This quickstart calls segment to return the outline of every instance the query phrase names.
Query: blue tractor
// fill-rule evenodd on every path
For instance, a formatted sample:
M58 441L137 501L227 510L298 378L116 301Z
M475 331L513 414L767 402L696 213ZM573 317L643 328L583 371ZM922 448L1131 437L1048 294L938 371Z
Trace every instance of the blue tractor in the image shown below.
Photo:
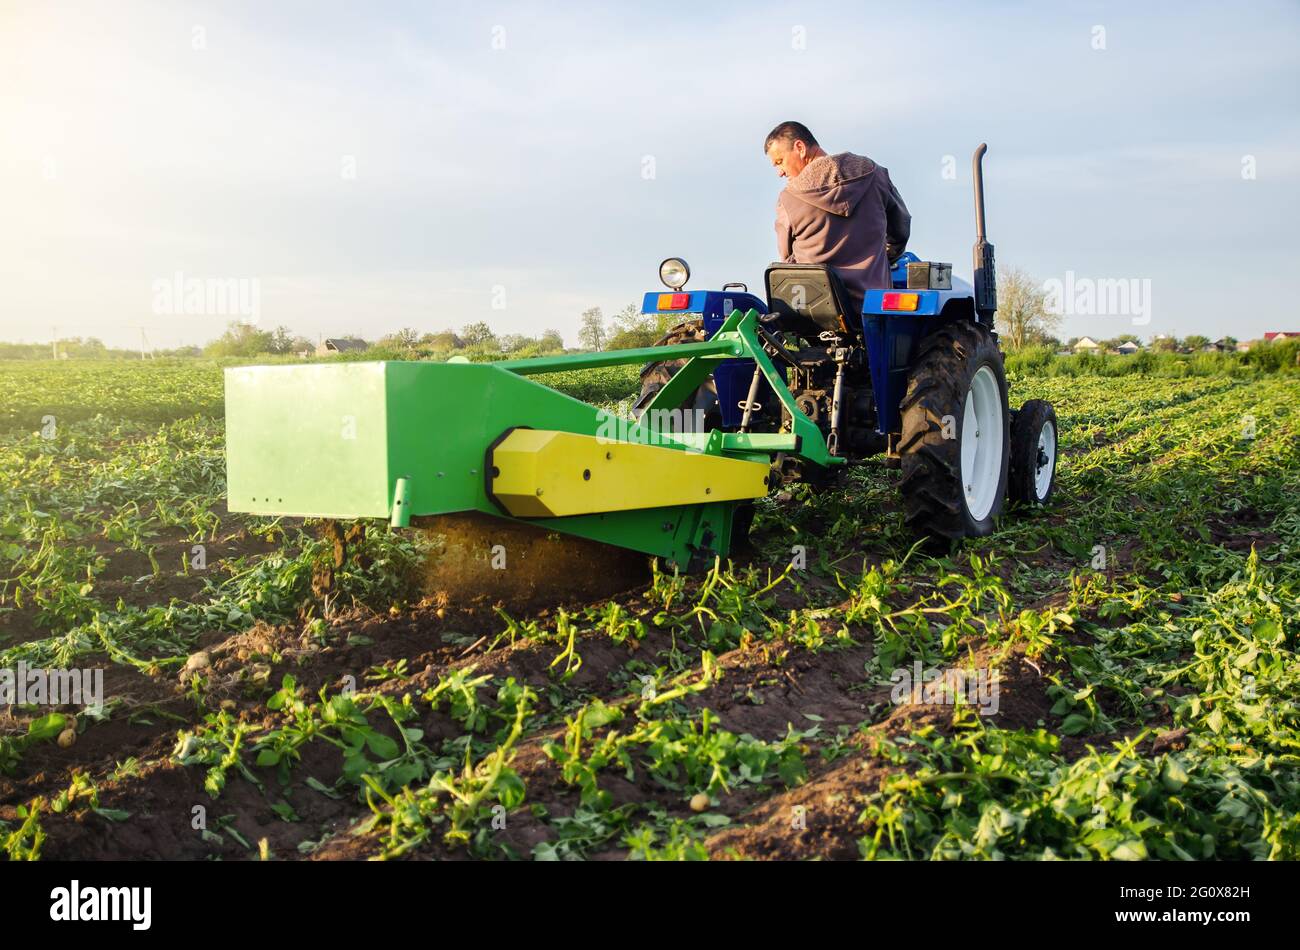
M983 143L972 161L977 229L971 284L953 276L951 264L921 260L909 251L892 264L892 288L867 291L859 314L834 271L825 265L774 263L765 272L765 299L749 292L744 284L727 284L719 291L685 291L690 269L679 257L663 261L659 273L670 293L646 293L642 310L647 314L681 313L682 318L660 342L660 346L708 341L735 310L757 311L763 349L781 374L797 408L822 431L830 455L849 463L882 453L898 468L907 524L916 534L938 540L990 534L1007 500L1044 506L1053 494L1057 456L1057 420L1051 404L1034 399L1011 411L1002 356L994 326L997 299L993 246L986 240L982 173ZM792 413L751 359L725 360L678 410L688 428L738 433L793 432ZM632 411L639 418L686 361L668 360L648 363L641 372L641 391ZM819 465L795 454L774 459L777 480L825 483L844 467ZM735 524L741 532L746 519L742 513Z

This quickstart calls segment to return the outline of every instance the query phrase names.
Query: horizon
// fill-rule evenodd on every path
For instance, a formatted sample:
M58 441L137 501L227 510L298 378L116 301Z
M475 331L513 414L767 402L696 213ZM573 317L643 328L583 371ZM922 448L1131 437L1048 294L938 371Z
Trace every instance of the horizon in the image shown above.
M1266 343L1279 336L1287 338L1300 337L1300 330L1267 330L1257 337L1241 338L1229 333L1221 333L1216 336L1197 332L1183 335L1158 333L1144 335L1125 331L1109 336L1085 333L1068 335L1054 334L1047 340L1029 344L1037 346L1049 345L1053 338L1059 346L1068 347L1087 339L1099 344L1122 342L1131 336L1142 347L1152 346L1158 340L1171 339L1180 344L1194 337L1204 336L1211 344L1230 339L1238 344L1249 343ZM60 336L57 340L20 340L0 339L0 346L50 346L57 344L101 342L110 352L138 353L142 348L138 340L134 343L112 344L97 337ZM309 338L307 334L294 332L293 337L302 339L316 347L328 340L359 340L369 346L375 346L403 328L370 337L354 332L346 332ZM145 353L164 353L190 348L202 350L215 343L224 335L224 331L211 338L164 347L155 345L146 340ZM436 336L447 333L458 334L467 327L441 327L422 331L421 336ZM566 350L583 349L566 338L564 344ZM489 325L495 339L499 340L508 334L499 333ZM259 330L270 332L280 327L260 326ZM610 314L603 314L608 330ZM532 339L536 340L542 336L542 329Z
M237 315L157 307L156 286L178 274L256 294L259 328L282 326L310 339L358 333L369 340L408 326L426 333L487 321L498 334L556 331L573 342L582 310L599 305L607 318L657 285L657 263L669 255L690 260L695 290L740 279L757 288L775 251L771 218L781 183L760 151L764 134L782 119L804 120L828 150L864 153L886 166L913 214L912 251L969 277L974 228L968 156L981 140L990 143L985 163L989 234L1001 265L1022 268L1039 282L1125 282L1127 309L1119 314L1079 313L1068 293L1059 337L1170 334L1257 339L1300 322L1249 302L1279 299L1300 248L1291 220L1300 209L1300 72L1294 52L1300 8L1272 1L1247 18L1207 2L1179 8L1179 18L1116 4L1043 8L999 4L1018 17L1016 30L985 11L924 4L880 15L857 8L666 4L651 12L573 8L543 13L512 3L488 13L397 2L369 6L201 2L175 8L139 2L110 8L22 4L0 9L0 196L0 339L31 343L94 336L113 349L135 349L141 328L158 349L207 343Z

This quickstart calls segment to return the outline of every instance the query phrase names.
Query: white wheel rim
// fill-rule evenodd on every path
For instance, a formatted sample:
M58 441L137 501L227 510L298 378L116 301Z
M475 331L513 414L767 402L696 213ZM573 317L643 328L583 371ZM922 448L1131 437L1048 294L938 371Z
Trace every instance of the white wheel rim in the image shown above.
M987 518L997 500L1004 448L1003 408L998 380L988 365L979 368L972 380L965 402L960 448L962 485L968 511L975 522Z
M1038 440L1035 474L1035 490L1037 499L1041 500L1047 496L1053 478L1056 455L1056 434L1054 425L1050 420L1044 422Z

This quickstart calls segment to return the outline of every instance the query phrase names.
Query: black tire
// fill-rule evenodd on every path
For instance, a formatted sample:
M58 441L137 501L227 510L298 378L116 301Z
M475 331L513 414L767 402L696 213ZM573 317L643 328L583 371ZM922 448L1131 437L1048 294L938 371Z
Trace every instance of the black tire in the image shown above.
M738 504L733 514L731 536L729 550L732 555L742 557L754 554L755 549L750 538L750 534L756 511L756 507L753 501L746 501Z
M1005 502L1009 463L1010 438L1006 380L1001 356L994 334L974 322L959 319L938 329L921 341L901 404L902 430L898 447L902 473L900 485L908 528L920 536L946 540L991 534ZM989 476L978 497L987 498L994 464L998 469L996 489L987 512L978 518L972 513L963 481L961 448L963 440L980 434L964 432L966 402L977 374L987 366L996 382L997 400L1000 405L1001 451L989 459ZM991 387L986 376L980 382Z
M640 393L632 408L632 417L639 421L649 403L659 391L687 361L683 359L651 362L645 365L640 372L641 386ZM694 410L701 414L705 430L722 427L721 413L713 377L709 376L697 389L691 399L672 409ZM707 335L701 319L682 322L673 327L653 345L662 346L707 341Z
M1046 505L1054 494L1056 465L1059 458L1056 445L1060 430L1052 404L1042 400L1028 400L1016 414L1012 424L1009 487L1009 496L1012 501L1032 505ZM1050 452L1044 452L1040 446L1040 437L1049 424ZM1039 476L1048 465L1046 489L1039 489Z

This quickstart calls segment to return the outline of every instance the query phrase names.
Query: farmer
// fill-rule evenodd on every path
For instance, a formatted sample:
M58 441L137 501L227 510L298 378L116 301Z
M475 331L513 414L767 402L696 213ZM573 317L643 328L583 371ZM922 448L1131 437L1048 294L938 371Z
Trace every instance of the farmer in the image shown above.
M830 155L821 147L808 128L799 122L787 121L776 126L764 140L765 153L787 185L778 197L775 225L779 258L785 262L827 264L840 276L856 308L861 309L865 290L890 288L890 266L904 252L910 233L910 216L886 169L868 158L848 152Z

